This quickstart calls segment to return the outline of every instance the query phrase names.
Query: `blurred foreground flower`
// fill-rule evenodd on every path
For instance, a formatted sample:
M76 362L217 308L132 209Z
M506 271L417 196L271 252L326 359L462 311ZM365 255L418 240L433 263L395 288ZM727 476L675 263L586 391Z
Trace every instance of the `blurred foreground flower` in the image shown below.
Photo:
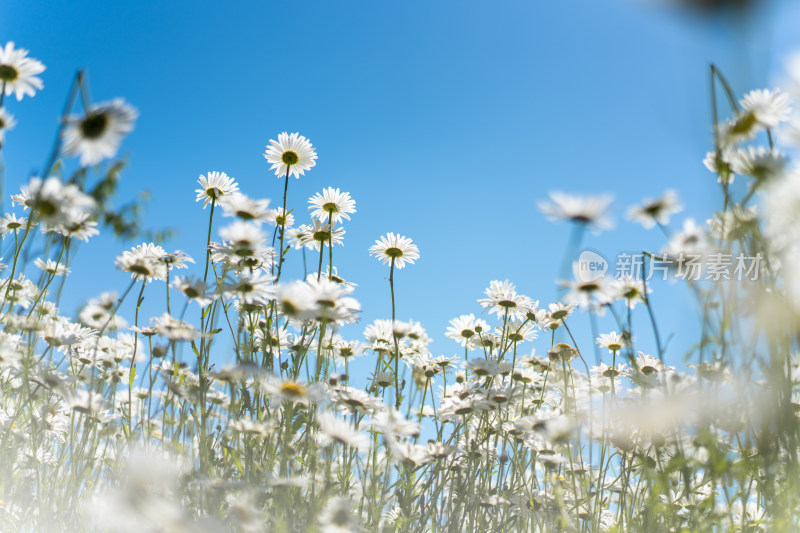
M62 135L64 154L71 157L80 156L80 165L85 166L91 166L99 163L103 160L115 156L124 137L134 129L134 123L139 113L121 98L117 98L112 101L93 105L83 117L77 116L68 117Z
M613 201L613 197L609 195L589 196L575 196L556 191L550 193L551 203L539 202L539 209L553 221L567 220L587 227L596 232L613 228L613 222L608 214L610 206Z

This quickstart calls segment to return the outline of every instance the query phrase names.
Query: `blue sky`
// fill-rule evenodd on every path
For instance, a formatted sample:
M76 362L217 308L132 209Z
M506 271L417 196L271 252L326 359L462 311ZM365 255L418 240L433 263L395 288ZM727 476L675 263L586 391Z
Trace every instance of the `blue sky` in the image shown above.
M121 96L138 108L141 116L121 152L130 158L118 199L120 205L146 189L153 195L145 221L150 229L173 227L178 237L165 244L202 259L208 214L193 199L198 175L217 169L235 177L244 193L279 203L282 187L261 155L269 139L284 131L300 131L318 148L319 162L304 178L290 182L289 202L304 223L308 197L330 185L350 192L359 208L334 259L342 275L359 285L355 295L363 304L362 325L390 315L387 270L366 252L376 237L392 230L415 239L422 259L397 274L398 318L420 320L434 339L434 353L459 353L458 346L443 337L449 318L480 310L476 302L491 279L510 279L523 292L545 303L557 298L555 281L570 228L549 223L535 206L550 190L615 194L617 230L588 238L585 244L610 256L622 251L661 248L664 238L623 221L627 206L671 187L679 191L688 215L704 221L721 198L715 181L700 162L711 145L707 64L714 62L725 72L738 94L768 85L784 54L791 49L797 9L776 0L743 21L731 16L690 17L652 2L631 0L512 1L282 2L104 2L76 0L7 2L0 5L0 41L12 40L46 64L45 89L32 99L6 101L20 124L9 134L3 151L8 191L16 190L45 161L71 79L77 67L87 69L93 99L102 101ZM63 311L70 315L82 300L106 290L124 290L129 278L112 267L115 256L132 245L104 234L81 248L64 294ZM653 296L665 337L697 327L688 296L661 283ZM163 295L148 291L151 314L163 313ZM641 311L634 326L648 324ZM638 334L647 348L649 331Z

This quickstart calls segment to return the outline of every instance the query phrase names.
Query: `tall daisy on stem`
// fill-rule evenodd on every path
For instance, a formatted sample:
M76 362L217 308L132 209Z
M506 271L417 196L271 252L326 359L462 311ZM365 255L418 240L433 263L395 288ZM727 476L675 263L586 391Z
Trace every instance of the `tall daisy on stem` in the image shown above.
M335 223L342 219L350 220L349 214L355 212L355 202L347 192L340 192L338 188L334 190L331 186L324 190L322 194L318 193L313 197L309 199L309 210L312 210L312 216L322 222L326 221L330 227L329 246L329 258L328 279L333 279L332 249L333 251L333 228ZM318 274L318 278L321 273L321 265Z
M389 233L380 237L370 249L370 255L378 258L383 264L390 263L390 275L389 279L391 295L392 311L392 324L394 329L396 315L393 276L395 267L402 270L406 263L413 264L415 260L419 258L419 250L409 237ZM396 408L400 408L401 397L399 386L399 349L396 336L394 336L395 352L395 366L394 370L395 376Z
M271 139L263 155L271 165L270 170L274 170L277 177L285 176L285 182L283 198L283 213L286 213L289 175L293 175L297 179L316 164L317 154L310 141L296 132L291 134L284 132L278 135L278 142ZM276 283L280 278L284 252L284 239L285 229L281 224L278 272L276 278Z

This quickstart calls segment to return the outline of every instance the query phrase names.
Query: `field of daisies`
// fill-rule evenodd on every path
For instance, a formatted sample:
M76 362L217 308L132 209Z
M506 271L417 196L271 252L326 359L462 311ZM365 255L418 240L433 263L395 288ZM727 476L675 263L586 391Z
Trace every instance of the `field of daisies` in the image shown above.
M137 120L138 111L123 100L91 102L83 74L77 73L59 124L57 141L44 171L10 194L11 208L0 220L3 260L0 288L0 531L270 532L739 531L797 531L800 527L800 177L784 153L800 142L793 124L791 97L800 86L736 94L713 66L709 78L715 123L705 164L719 183L721 206L703 222L675 218L682 208L676 191L629 208L629 221L653 229L654 248L642 251L638 267L623 275L598 275L579 259L583 232L604 229L612 199L554 192L538 206L548 217L574 225L558 302L542 302L518 292L512 280L491 280L473 309L455 310L448 331L426 332L422 324L395 318L396 282L422 253L409 237L387 232L363 255L387 281L384 297L393 314L369 324L360 323L357 290L334 263L348 224L357 223L356 201L338 188L326 187L305 202L290 196L291 183L312 174L318 156L311 141L298 133L281 133L265 147L265 171L276 175L272 201L243 194L235 180L219 170L198 177L197 208L207 214L206 251L197 257L149 241L119 253L115 266L131 279L115 293L85 294L88 303L73 316L62 315L60 300L76 250L101 232L136 236L136 208L111 208L121 166L116 154ZM42 87L43 64L10 41L0 48L0 148ZM655 269L691 290L696 307L671 313L697 313L701 333L686 353L663 340L649 282ZM446 336L457 356L430 353L431 336ZM617 324L614 331L583 331L600 316ZM144 316L144 298L161 303L157 316ZM302 279L289 277L303 265Z

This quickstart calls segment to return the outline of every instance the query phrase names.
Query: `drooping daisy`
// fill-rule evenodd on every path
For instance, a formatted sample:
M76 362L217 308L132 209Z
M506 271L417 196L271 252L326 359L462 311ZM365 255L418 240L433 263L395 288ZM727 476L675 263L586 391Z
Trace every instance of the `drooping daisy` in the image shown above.
M553 221L567 220L588 227L594 231L609 229L614 225L608 214L609 209L614 198L609 195L587 196L575 196L556 191L550 193L551 203L545 202L539 202L539 209Z
M311 215L323 222L337 223L342 218L350 220L349 213L355 213L355 201L351 199L349 193L329 187L323 190L322 194L318 193L309 200L309 210L313 210Z
M0 108L0 147L3 143L5 138L5 132L12 129L16 124L16 122L13 115L7 112L4 108Z
M198 180L201 187L195 191L197 194L196 201L203 201L203 210L210 203L215 200L219 202L222 197L236 193L239 189L237 183L223 172L210 172L205 176L201 175Z
M25 94L33 97L36 90L40 90L44 87L41 79L36 76L45 70L45 66L37 60L27 56L28 50L20 48L15 50L13 41L8 41L4 47L0 48L0 85L5 85L5 96L14 93L19 102Z
M417 246L413 244L411 239L403 236L388 233L374 242L377 243L370 248L370 255L377 257L384 265L392 261L396 268L401 269L405 266L405 263L413 264L419 257L419 251Z
M628 216L629 220L639 222L646 229L651 229L657 224L664 226L668 224L671 215L680 212L683 208L677 197L677 193L673 190L667 190L660 198L650 199L645 199L641 205L631 207L628 212Z
M134 129L134 123L138 115L138 111L120 98L111 101L93 105L87 112L86 116L74 116L67 118L62 137L64 154L68 156L80 156L80 164L85 167L100 163L103 159L110 158L115 156L124 137Z
M270 170L275 170L275 175L281 177L292 174L297 179L316 164L317 155L311 143L303 136L296 132L291 134L284 132L278 135L278 141L271 140L264 156L271 165Z

